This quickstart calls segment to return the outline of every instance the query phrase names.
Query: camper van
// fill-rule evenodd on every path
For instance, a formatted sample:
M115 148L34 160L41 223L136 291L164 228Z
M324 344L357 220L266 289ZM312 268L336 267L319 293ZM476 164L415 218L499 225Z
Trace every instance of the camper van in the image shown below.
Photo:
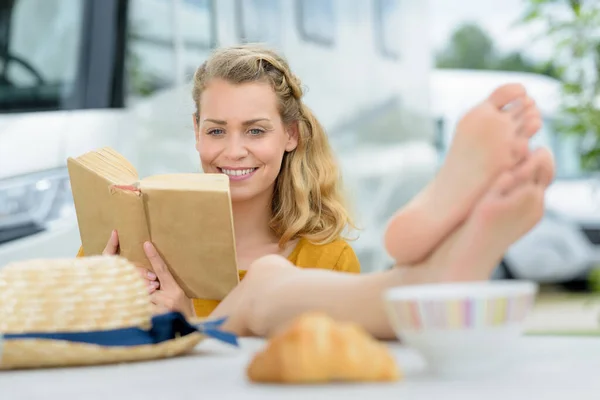
M194 144L190 79L194 72L215 47L248 42L262 42L283 53L305 86L305 100L325 126L339 161L360 230L353 244L365 271L385 268L390 263L382 248L382 232L391 213L418 192L434 174L438 157L433 145L434 127L431 123L427 88L432 59L426 41L413 38L427 38L426 2L391 0L9 0L0 2L0 172L0 265L25 258L74 256L81 242L66 168L66 158L109 145L129 159L141 176L173 172L202 172Z
M524 85L540 109L543 117L543 126L530 143L532 148L543 146L549 148L554 155L556 164L556 179L547 191L545 202L546 210L543 219L529 233L514 244L507 252L497 273L500 278L508 276L548 283L569 283L584 280L591 269L600 266L600 176L584 172L580 166L581 137L558 134L553 125L562 118L560 112L560 81L538 74L493 71L451 70L435 70L431 76L431 90L432 108L436 121L436 145L442 162L452 138L454 125L469 107L489 94L496 87L507 82L518 82Z

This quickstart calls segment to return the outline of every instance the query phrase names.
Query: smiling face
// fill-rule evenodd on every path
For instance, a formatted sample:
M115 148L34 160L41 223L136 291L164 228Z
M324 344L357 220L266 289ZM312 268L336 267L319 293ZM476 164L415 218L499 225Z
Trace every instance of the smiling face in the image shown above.
M232 202L246 201L260 195L272 195L275 182L280 171L284 154L295 149L297 145L297 135L293 128L285 126L278 111L276 94L268 83L256 82L235 85L221 79L214 79L207 84L200 97L198 119L194 118L196 145L204 172L209 173L223 173L229 176Z

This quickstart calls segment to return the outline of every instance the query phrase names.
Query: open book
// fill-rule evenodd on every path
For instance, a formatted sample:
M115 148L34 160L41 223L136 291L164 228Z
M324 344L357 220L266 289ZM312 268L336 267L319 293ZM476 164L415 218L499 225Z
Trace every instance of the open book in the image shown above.
M120 154L108 147L86 153L76 158L68 158L67 163L83 249L85 255L101 254L107 243L113 228L119 232L120 254L131 261L152 270L143 248L144 241L152 241L174 277L189 298L222 300L239 282L228 177L221 174L187 173L157 175L140 179L134 167Z

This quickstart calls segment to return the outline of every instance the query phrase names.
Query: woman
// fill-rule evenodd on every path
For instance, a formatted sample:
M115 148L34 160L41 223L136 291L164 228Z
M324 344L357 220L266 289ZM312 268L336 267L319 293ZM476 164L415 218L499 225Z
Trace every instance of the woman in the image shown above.
M475 137L467 127L459 129L451 151L439 174L425 191L445 192L449 197L438 199L438 206L452 211L466 206L466 216L459 219L458 226L443 234L441 241L432 224L451 226L456 217L450 212L445 214L431 207L430 212L441 217L442 221L414 217L414 225L406 225L405 229L416 231L420 236L428 229L433 241L440 241L427 250L428 254L421 262L410 264L400 264L388 271L366 275L336 274L331 271L300 269L280 256L274 255L262 257L253 263L245 279L223 301L212 314L213 317L228 316L225 328L240 335L268 336L298 315L307 311L318 310L338 319L358 323L374 336L384 339L393 338L394 334L386 316L382 296L384 289L398 286L440 282L484 280L488 278L508 247L533 227L542 217L544 210L544 192L555 175L552 155L545 148L530 152L524 145L540 126L540 114L531 101L522 110L502 111L521 88L512 86L498 88L489 98L466 115L459 125L467 123L485 133ZM392 219L386 237L392 246L400 247L395 225L407 215L405 209ZM155 268L162 273L167 269L158 256L151 255L150 260ZM419 195L413 206L422 211L426 209L428 203ZM402 257L415 256L408 251L400 251ZM165 282L170 281L167 271Z
M286 61L275 53L259 46L247 45L217 50L194 74L192 93L196 108L193 118L197 149L204 172L211 173L223 173L229 176L237 255L241 280L251 262L263 256L273 254L282 256L298 267L318 268L355 273L361 272L356 254L342 236L343 230L353 225L343 201L339 172L324 129L302 101L303 94L300 80L292 74ZM218 305L218 301L199 299L188 300L172 279L157 271L158 276L142 269L142 273L148 280L154 303L161 308L176 309L190 315L206 316ZM118 233L114 231L103 254L116 254L118 250ZM145 248L148 258L157 257L156 250L148 243Z
M230 176L237 248L242 279L248 266L262 256L276 254L288 259L294 266L359 272L358 262L349 245L340 238L341 232L351 222L341 204L338 184L339 176L323 129L303 103L300 82L290 71L286 61L269 50L249 45L219 50L195 72L193 95L197 110L194 117L197 148L205 172L223 172ZM391 221L386 242L387 251L402 265L408 259L413 264L423 260L445 237L463 221L492 178L523 159L527 153L528 140L539 127L539 113L521 85L508 85L499 89L462 119L445 163L436 179ZM159 277L144 271L155 303L163 308L191 313L190 302L173 280L151 244L145 244L146 253ZM219 302L194 300L195 311L199 316L209 315ZM104 254L115 254L118 248L118 237L113 233ZM466 170L473 179L465 179L461 176ZM516 104L509 112L500 110Z

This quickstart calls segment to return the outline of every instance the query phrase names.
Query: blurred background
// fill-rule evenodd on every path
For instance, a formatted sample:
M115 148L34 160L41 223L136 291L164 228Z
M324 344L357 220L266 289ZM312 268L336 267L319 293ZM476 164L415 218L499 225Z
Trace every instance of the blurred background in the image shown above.
M464 112L502 83L519 81L526 86L543 112L544 125L531 146L549 146L557 159L557 179L548 191L545 217L533 230L508 250L494 277L527 279L573 291L591 290L600 261L600 2L595 0L431 0L427 1L383 0L0 0L0 266L23 258L75 256L80 242L66 168L66 158L103 146L111 146L126 156L143 176L156 173L200 171L192 127L191 75L215 47L247 42L264 42L283 53L306 88L306 101L324 125L339 159L361 231L358 239L352 243L367 273L392 266L381 245L386 220L433 178L451 142L455 124Z

